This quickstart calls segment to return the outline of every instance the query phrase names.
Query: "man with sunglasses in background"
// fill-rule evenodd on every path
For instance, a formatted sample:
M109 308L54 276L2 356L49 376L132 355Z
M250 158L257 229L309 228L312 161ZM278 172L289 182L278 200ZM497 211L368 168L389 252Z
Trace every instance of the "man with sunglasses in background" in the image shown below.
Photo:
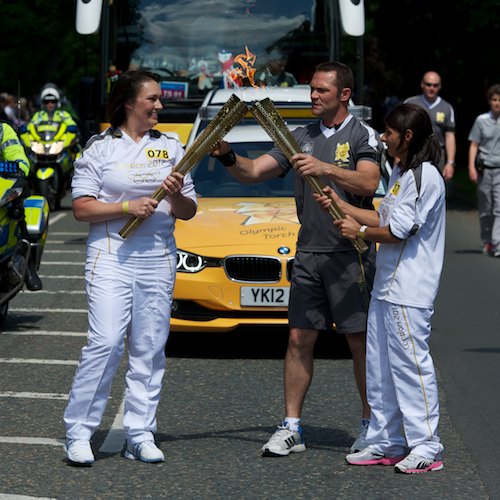
M452 105L439 96L441 88L441 77L437 72L431 71L427 71L423 76L421 83L422 94L407 98L404 102L409 103L417 104L425 108L429 113L433 127L434 134L438 140L442 150L441 162L439 166L445 180L449 181L453 178L455 165L456 144L455 131L455 113Z

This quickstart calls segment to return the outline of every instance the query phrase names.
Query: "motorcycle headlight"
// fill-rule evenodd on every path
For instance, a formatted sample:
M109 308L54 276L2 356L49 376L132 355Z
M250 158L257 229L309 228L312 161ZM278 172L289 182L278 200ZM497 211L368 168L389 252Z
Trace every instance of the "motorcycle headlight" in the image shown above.
M60 153L63 150L64 146L64 142L62 141L58 141L56 142L51 144L49 149L48 154L52 155L56 155Z
M37 155L41 155L45 154L44 144L38 142L34 142L36 141L32 142L30 147L32 152Z
M7 189L0 198L0 206L2 206L6 205L21 195L23 188L21 187L12 187L14 188Z

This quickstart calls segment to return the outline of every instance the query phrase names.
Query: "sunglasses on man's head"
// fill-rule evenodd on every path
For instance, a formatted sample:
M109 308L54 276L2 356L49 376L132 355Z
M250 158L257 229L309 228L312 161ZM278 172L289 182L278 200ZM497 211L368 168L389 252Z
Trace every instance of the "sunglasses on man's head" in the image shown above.
M439 83L423 82L425 86L430 87L439 87L440 85Z
M44 105L45 104L50 103L55 103L58 101L54 99L45 99L47 100L43 100Z

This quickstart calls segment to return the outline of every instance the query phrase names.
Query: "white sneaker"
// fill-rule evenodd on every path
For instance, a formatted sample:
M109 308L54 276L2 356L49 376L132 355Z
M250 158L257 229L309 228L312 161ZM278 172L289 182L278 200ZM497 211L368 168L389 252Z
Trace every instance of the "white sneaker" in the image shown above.
M425 458L413 453L411 453L394 466L395 472L404 473L421 473L431 471L438 471L443 469L444 467L442 460L438 459L429 459Z
M91 447L90 442L86 440L77 440L67 439L63 449L66 453L67 460L74 465L91 465L95 460Z
M404 456L387 456L384 454L377 452L372 446L368 446L368 447L357 453L348 454L345 458L348 463L352 465L360 465L364 466L373 465L392 465L396 464L400 461L403 460Z
M360 424L358 436L352 445L350 449L350 453L355 453L363 450L369 445L366 441L366 437L369 424L370 420L362 417Z
M291 431L285 422L282 422L266 444L261 449L263 456L272 457L286 456L293 452L302 452L306 450L304 442L302 438L302 428L300 425L297 431Z
M163 453L156 445L153 441L147 440L134 445L125 443L123 454L123 458L134 460L138 460L149 463L153 463L164 462L165 458Z

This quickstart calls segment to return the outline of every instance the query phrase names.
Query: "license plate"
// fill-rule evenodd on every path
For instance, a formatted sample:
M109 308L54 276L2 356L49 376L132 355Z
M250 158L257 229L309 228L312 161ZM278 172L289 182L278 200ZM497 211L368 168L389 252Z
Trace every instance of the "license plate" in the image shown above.
M289 287L241 287L240 297L241 295L241 306L279 306L284 307L288 306L289 298Z

